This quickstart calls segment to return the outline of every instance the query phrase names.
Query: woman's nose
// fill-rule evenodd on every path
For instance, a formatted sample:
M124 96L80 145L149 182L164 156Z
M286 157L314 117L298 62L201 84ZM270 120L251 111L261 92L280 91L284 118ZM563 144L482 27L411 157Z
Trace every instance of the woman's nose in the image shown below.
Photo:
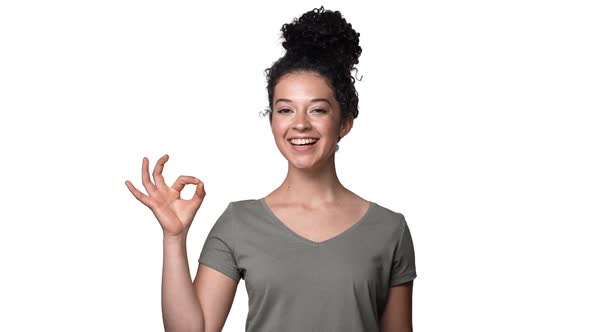
M297 129L301 130L309 127L310 125L310 123L306 113L304 112L301 113L296 115L294 121L294 127Z

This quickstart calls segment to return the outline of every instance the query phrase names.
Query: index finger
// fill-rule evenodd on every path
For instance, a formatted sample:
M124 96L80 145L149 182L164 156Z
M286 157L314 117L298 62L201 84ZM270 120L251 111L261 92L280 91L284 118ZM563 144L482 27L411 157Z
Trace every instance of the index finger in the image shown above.
M153 171L153 176L157 187L160 188L167 186L164 179L163 175L162 175L164 164L168 161L169 157L166 153L164 156L163 156L157 161Z
M157 190L157 189L151 180L148 171L149 162L146 156L143 158L142 167L142 183L146 189L149 194Z

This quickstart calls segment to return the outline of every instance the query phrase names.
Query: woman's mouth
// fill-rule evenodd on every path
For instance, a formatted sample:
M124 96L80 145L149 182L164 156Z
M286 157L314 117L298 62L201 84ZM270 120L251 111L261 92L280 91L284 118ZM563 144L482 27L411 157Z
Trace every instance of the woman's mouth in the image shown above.
M290 143L294 150L299 151L307 151L311 150L319 139L313 138L307 138L303 139L293 139L289 140Z

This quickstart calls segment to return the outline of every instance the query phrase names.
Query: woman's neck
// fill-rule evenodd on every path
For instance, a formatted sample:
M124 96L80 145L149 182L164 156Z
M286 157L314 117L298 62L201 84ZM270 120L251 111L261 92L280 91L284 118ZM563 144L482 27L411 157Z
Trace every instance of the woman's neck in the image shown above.
M269 196L285 204L303 205L312 208L336 204L345 197L349 197L351 192L342 185L337 176L334 163L329 163L324 167L313 169L305 169L299 168L289 165L288 173L282 184L274 191Z

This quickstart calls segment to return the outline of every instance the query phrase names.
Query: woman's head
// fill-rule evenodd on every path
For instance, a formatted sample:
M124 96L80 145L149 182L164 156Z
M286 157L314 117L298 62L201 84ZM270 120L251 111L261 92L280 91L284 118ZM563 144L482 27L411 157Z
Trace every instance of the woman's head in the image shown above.
M294 168L317 169L324 169L334 163L334 154L338 147L338 140L348 134L353 124L352 117L342 120L341 111L332 89L324 77L314 72L304 71L289 72L282 76L276 85L275 90L274 114L271 123L271 129L278 149Z
M281 44L286 50L285 55L273 63L271 67L266 69L267 87L269 107L266 111L272 124L273 113L277 111L273 105L276 85L286 74L306 72L317 74L324 78L331 89L340 109L340 120L343 121L349 117L353 119L358 116L358 95L354 85L355 79L350 73L354 70L362 50L359 45L359 35L342 16L340 12L324 10L323 6L305 13L291 23L284 24L281 29L285 41Z

